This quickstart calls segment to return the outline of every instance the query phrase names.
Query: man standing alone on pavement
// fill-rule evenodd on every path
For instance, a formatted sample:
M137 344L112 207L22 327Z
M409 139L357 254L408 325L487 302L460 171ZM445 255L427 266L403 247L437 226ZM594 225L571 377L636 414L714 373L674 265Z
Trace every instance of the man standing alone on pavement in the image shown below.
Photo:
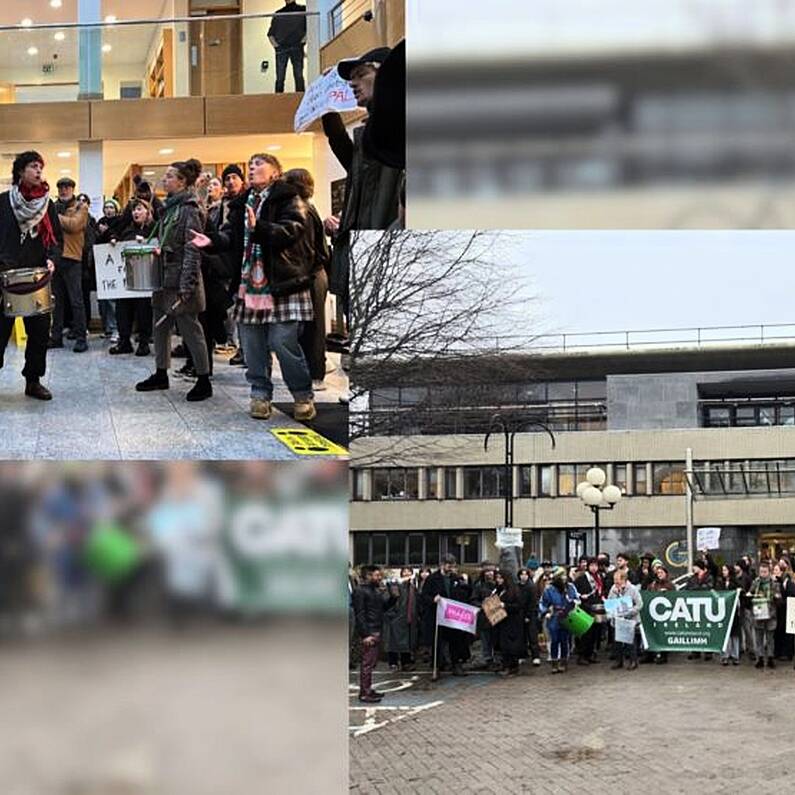
M85 352L88 348L86 339L87 335L86 317L82 293L82 261L86 230L88 223L88 208L75 199L75 183L71 178L65 177L57 181L58 199L56 206L64 240L62 259L56 270L53 281L55 304L51 336L49 348L63 348L64 307L67 299L72 309L72 331L76 340L73 350L78 353Z
M276 53L276 76L275 93L283 93L288 61L292 63L293 74L296 92L304 92L305 88L303 72L304 64L304 49L307 34L306 7L299 5L292 0L288 0L283 8L277 10L274 15L268 33L268 38Z
M391 608L398 598L393 594L384 593L381 586L383 573L379 566L364 566L362 570L363 584L355 588L353 595L353 605L356 629L362 644L362 655L360 673L359 701L365 703L379 703L384 696L372 689L372 675L378 661L382 636L385 610Z

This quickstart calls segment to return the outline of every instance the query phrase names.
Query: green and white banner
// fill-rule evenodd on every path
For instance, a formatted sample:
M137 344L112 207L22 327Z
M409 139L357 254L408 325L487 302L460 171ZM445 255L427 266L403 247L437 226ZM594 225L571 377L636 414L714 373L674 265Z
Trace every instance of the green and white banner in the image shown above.
M654 652L696 651L709 652L722 652L726 646L738 604L738 591L687 591L654 592L642 591L641 630L645 648Z

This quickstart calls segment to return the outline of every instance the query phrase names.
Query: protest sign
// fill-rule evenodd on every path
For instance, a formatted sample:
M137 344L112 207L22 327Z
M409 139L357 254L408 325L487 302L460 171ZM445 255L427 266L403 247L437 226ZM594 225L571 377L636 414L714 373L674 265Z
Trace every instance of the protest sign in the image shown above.
M516 547L523 547L522 532L522 528L502 527L496 528L496 537L495 546L499 548Z
M151 296L151 291L132 291L127 289L126 282L125 266L121 252L129 246L141 245L133 241L125 241L113 246L109 244L96 245L93 247L95 264L97 291L97 299L143 298Z
M722 652L727 644L738 603L738 591L690 591L644 592L641 613L641 625L645 649L655 652L682 651Z
M632 599L630 595L624 595L624 596L613 598L604 599L604 606L605 612L612 616L619 615L626 612L632 608Z
M294 129L296 133L301 132L326 113L332 111L348 111L357 109L357 103L352 91L348 82L339 76L336 66L326 74L313 81L308 87L296 112L294 123Z
M476 628L477 614L480 609L470 605L453 600L444 598L440 598L437 604L436 620L438 626L465 631L476 635Z
M714 550L719 548L720 542L721 528L717 527L704 527L697 529L696 544L697 549L702 550Z
M617 617L614 622L614 629L616 642L628 644L634 644L636 622L632 620Z
M786 602L786 628L785 630L787 634L795 634L795 597L787 597Z
M482 603L482 609L489 623L493 626L507 617L507 612L502 606L499 596L494 594L485 598Z

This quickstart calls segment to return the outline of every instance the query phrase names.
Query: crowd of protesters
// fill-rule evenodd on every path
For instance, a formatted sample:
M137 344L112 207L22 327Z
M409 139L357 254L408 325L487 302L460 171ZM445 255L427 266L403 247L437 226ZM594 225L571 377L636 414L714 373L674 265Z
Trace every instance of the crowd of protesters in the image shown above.
M459 571L455 556L444 555L438 569L403 567L396 578L385 580L380 566L363 566L360 580L351 579L351 665L355 665L360 643L362 676L359 696L361 701L376 703L383 696L372 689L372 673L383 650L391 670L411 671L419 663L430 664L435 655L440 669L463 677L470 671L491 670L505 677L518 675L522 661L539 668L544 648L551 673L565 673L570 662L589 667L607 658L613 669L635 670L640 663L667 664L668 653L643 651L639 628L644 592L683 590L739 590L739 601L725 649L720 655L721 666L739 665L742 654L758 668L774 668L777 661L793 662L795 636L785 633L786 596L795 596L795 577L788 553L776 561L762 560L756 568L748 555L733 563L718 565L710 553L702 550L690 575L673 581L666 566L651 554L643 554L633 567L630 554L620 552L612 563L609 554L580 558L576 566L563 567L531 557L517 573L485 560L473 576ZM441 597L480 607L485 599L497 595L507 616L492 626L482 609L478 614L477 635L436 624L436 604ZM634 643L616 642L611 617L605 610L605 600L628 597L628 606L620 618L635 625ZM587 631L575 638L563 619L576 605L594 618ZM687 659L712 659L712 653L688 653ZM763 601L768 609L758 610Z

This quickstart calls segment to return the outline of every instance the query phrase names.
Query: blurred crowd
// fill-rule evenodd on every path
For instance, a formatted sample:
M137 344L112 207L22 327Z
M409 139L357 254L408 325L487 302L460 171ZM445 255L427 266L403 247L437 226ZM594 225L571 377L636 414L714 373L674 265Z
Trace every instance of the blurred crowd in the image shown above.
M347 524L346 467L339 462L276 464L255 461L224 464L173 462L161 465L149 463L101 463L74 467L40 463L0 465L0 503L5 507L0 529L0 637L34 634L48 630L110 622L137 623L165 618L176 624L214 617L248 617L277 612L344 612L344 566ZM315 585L295 595L289 583L312 571Z

